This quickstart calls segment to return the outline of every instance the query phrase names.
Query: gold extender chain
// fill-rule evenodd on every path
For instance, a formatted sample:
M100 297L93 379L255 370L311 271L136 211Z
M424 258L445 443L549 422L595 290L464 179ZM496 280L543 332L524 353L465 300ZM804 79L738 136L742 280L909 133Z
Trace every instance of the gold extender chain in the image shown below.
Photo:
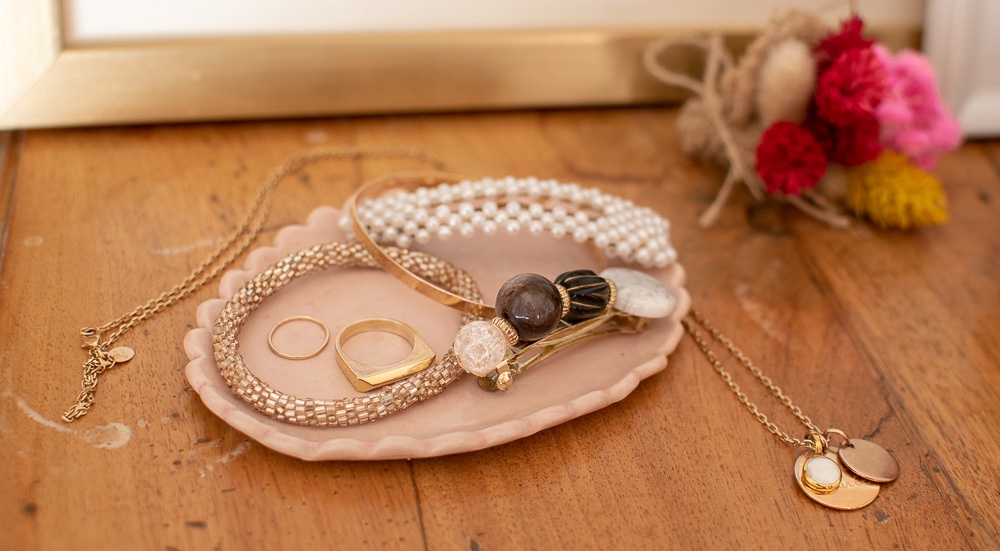
M320 161L338 159L385 158L412 158L426 163L441 171L451 171L449 164L433 152L423 148L411 146L385 146L369 148L323 148L306 151L289 159L276 167L262 183L241 223L231 232L225 241L180 283L122 316L99 327L85 327L79 331L84 340L82 347L89 350L89 359L83 363L82 389L75 404L63 414L62 420L69 423L87 414L95 402L95 394L99 375L117 364L127 362L135 353L128 347L109 348L113 343L136 326L194 293L215 278L249 247L260 233L273 202L273 190L282 179L308 165Z

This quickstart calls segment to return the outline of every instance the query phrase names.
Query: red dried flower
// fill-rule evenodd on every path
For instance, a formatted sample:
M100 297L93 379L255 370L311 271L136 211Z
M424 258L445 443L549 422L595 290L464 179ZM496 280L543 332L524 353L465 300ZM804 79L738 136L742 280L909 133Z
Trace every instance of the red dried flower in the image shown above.
M843 164L849 166L856 166L874 160L884 148L880 143L879 124L876 118L872 116L858 120L847 126L834 126L811 113L804 126L811 132L826 154L829 161Z
M879 124L875 116L870 116L850 126L835 128L834 147L828 153L828 157L831 161L840 163L849 166L856 166L876 159L884 149L880 142Z
M756 150L757 172L766 184L769 193L780 191L790 195L800 195L803 188L813 188L826 171L827 162L822 149L809 131L797 124L785 121L780 121L775 123L764 133Z
M846 126L871 116L886 95L885 68L870 48L856 48L843 52L819 79L815 96L819 115L823 119L837 126Z
M839 56L848 50L869 48L875 41L862 38L863 22L856 14L847 20L842 22L842 27L839 33L829 35L814 48L817 64L817 75L822 75Z

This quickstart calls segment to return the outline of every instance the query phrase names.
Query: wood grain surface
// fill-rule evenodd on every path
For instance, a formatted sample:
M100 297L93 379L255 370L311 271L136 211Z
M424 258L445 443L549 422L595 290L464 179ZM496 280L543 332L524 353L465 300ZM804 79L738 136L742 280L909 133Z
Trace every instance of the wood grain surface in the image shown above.
M876 548L999 548L1000 544L1000 205L1000 143L976 141L945 157L936 170L948 189L952 218L946 225L911 232L881 231L861 222L844 231L828 228L787 207L752 204L746 193L736 193L716 227L699 230L695 219L713 197L723 174L686 158L678 148L673 111L652 108L415 116L0 133L0 209L3 219L0 283L0 460L6 488L0 496L0 547L15 549L453 549ZM900 463L902 475L865 510L839 513L818 506L799 493L791 472L797 452L774 439L739 405L691 340L685 338L664 372L645 381L621 403L513 443L474 453L412 461L307 463L272 452L225 425L204 407L184 379L183 336L193 326L195 306L214 292L214 285L144 324L123 339L139 356L102 377L94 412L70 426L58 420L77 393L82 360L77 329L107 321L175 284L236 224L268 168L310 145L375 146L388 142L429 147L469 176L533 175L593 185L655 208L669 218L695 305L735 339L820 427L834 426L888 447ZM276 228L300 222L317 204L339 205L360 181L389 171L425 168L414 160L332 162L311 167L282 184L260 245L268 244ZM802 428L731 362L727 362L751 397L783 428L799 437Z

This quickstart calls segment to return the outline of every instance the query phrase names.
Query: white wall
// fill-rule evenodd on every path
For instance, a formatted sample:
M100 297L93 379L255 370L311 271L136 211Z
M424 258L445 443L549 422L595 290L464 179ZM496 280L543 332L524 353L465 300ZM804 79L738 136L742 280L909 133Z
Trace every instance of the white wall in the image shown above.
M413 31L528 29L560 29L612 27L692 29L725 28L745 29L761 26L775 9L791 6L828 13L831 19L842 18L847 12L847 0L497 0L486 2L463 0L213 0L62 0L66 46L77 46L102 43L221 37ZM858 5L869 25L919 27L923 20L924 0L861 0Z

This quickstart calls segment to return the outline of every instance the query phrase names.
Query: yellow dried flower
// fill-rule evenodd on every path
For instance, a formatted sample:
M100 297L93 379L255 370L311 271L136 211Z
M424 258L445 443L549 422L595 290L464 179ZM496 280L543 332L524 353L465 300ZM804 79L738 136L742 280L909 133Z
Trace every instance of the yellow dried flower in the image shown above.
M891 151L883 151L876 160L850 169L847 175L846 205L856 216L866 216L880 226L904 229L912 227L944 223L948 217L946 197L937 178L931 174L911 164L905 156Z

